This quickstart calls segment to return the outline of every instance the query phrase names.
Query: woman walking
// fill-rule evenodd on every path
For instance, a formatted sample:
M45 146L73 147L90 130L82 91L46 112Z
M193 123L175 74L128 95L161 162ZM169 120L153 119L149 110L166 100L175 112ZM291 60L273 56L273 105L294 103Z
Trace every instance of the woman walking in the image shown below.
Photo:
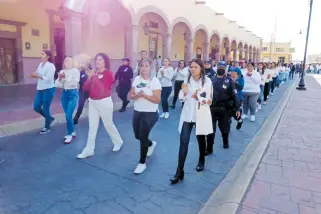
M141 64L140 71L140 75L134 79L130 93L130 97L134 102L134 113L132 122L134 134L136 139L140 141L140 158L139 163L136 168L134 172L136 174L140 174L145 171L146 167L146 156L151 156L156 146L156 142L149 139L149 135L152 129L158 120L158 105L161 99L161 85L157 77L151 77L151 70L153 70L153 62L149 59L144 59Z
M274 95L274 91L276 86L277 76L278 75L277 72L276 67L276 63L274 62L272 62L271 67L272 80L270 81L271 89L271 93L272 97Z
M264 93L265 77L264 73L265 71L263 65L263 63L259 63L258 65L257 72L260 74L261 78L261 83L259 87L260 87L260 92L259 97L257 101L258 105L256 111L257 111L261 110L264 97Z
M110 60L108 56L104 53L100 53L95 56L96 69L95 71L91 70L87 70L87 74L88 78L84 85L84 90L89 91L89 108L88 113L89 125L89 129L87 143L86 147L83 149L82 153L76 157L80 159L86 158L93 155L94 153L96 137L100 119L101 118L105 128L109 135L114 145L113 150L115 152L120 150L122 146L123 141L118 131L113 122L113 103L111 97L111 91L114 80L113 74L110 70Z
M174 75L175 79L174 88L174 95L173 99L172 106L169 106L173 109L175 109L175 107L179 93L179 92L181 89L183 83L186 78L187 78L188 74L188 69L184 60L180 60L178 64L178 66L175 70Z
M163 118L168 119L169 117L169 110L168 99L172 91L172 79L174 75L174 71L172 66L170 66L170 60L167 58L165 58L163 67L158 71L157 76L160 81L162 87L161 100L162 104L162 108L163 112L160 117Z
M40 134L45 134L51 131L49 126L53 123L54 119L51 115L50 110L51 104L55 94L55 86L54 77L56 68L52 62L52 53L48 50L43 50L41 54L41 62L38 67L36 71L31 73L29 77L37 79L37 91L36 96L34 102L34 111L35 111L45 118L45 124L44 128L40 132Z
M76 113L74 119L74 124L78 124L78 121L83 111L84 106L89 97L89 92L84 90L83 85L84 87L84 84L87 80L88 76L87 78L86 70L89 69L91 70L91 57L88 55L83 53L78 55L77 54L74 58L74 62L77 64L76 68L78 68L80 72L79 90L78 91L79 95L77 112Z
M247 67L247 71L243 73L244 80L243 97L244 95L243 106L243 114L242 119L247 119L248 117L248 112L250 109L250 118L253 123L255 120L256 106L258 98L260 94L260 90L261 78L260 74L258 72L254 71L254 67L252 63L249 63Z
M267 63L265 68L264 64L263 66L264 72L264 79L265 85L264 83L263 98L263 104L266 105L267 103L268 96L270 92L270 88L272 79L272 70L270 69L271 67L270 63Z
M73 67L73 59L70 57L66 57L64 61L64 69L59 73L58 78L56 81L56 87L61 88L63 89L61 99L61 103L65 113L65 116L67 124L67 134L64 138L66 144L70 144L72 140L76 135L73 119L73 114L77 104L79 96L78 91L78 84L80 80L80 73L78 69Z
M178 165L176 173L170 180L172 184L176 184L180 180L184 180L184 167L189 145L191 132L194 126L196 126L196 134L199 147L199 161L196 170L199 171L203 171L205 163L206 135L213 133L212 119L211 116L210 106L212 102L212 81L206 76L203 62L199 59L193 59L190 64L190 73L187 80L185 80L179 95L179 99L184 102L184 104L180 119L179 127L180 137L180 143L178 161Z

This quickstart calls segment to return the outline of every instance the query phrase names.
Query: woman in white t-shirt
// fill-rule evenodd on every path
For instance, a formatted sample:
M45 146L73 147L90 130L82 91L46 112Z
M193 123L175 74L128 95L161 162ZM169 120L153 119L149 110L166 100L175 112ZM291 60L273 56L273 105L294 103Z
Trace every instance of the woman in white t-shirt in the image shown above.
M130 93L130 97L134 102L134 112L132 124L133 124L133 129L135 136L140 142L140 160L134 172L136 174L140 174L145 171L146 167L146 156L151 156L156 146L156 142L149 139L149 135L152 129L158 120L158 105L161 99L161 92L162 88L159 80L155 77L151 78L151 70L153 70L153 64L152 60L148 59L143 59L140 65L140 75L134 79Z
M276 88L277 75L278 75L276 67L276 63L274 62L272 62L271 67L271 69L272 79L270 83L271 85L271 94L273 97L275 86Z
M212 82L210 78L206 77L203 61L199 59L193 59L190 64L190 74L183 84L179 96L180 101L184 102L183 110L182 110L179 124L180 140L179 157L177 170L175 175L170 180L172 184L176 184L180 180L184 180L184 169L185 161L187 156L191 133L194 126L196 126L196 134L199 147L199 161L196 170L199 171L203 171L205 163L206 136L213 133L212 119L211 114L210 106L212 102Z

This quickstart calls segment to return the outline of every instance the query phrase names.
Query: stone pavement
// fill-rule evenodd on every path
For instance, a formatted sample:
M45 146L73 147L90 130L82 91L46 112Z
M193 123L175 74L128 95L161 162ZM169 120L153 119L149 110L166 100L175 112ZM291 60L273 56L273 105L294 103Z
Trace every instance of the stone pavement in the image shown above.
M159 120L152 133L152 139L156 140L158 144L152 157L147 159L147 170L141 175L134 175L133 171L137 164L139 157L139 143L134 138L131 125L132 110L122 113L115 112L114 120L125 143L121 151L117 153L111 152L112 143L101 125L98 134L95 156L85 160L77 160L76 156L85 145L88 129L87 119L83 119L77 129L78 136L71 145L63 145L63 139L66 129L64 124L55 125L51 133L41 136L35 131L13 136L0 138L0 157L5 160L0 166L0 214L76 214L80 213L93 214L116 214L120 213L145 214L172 214L196 214L235 163L256 133L264 121L283 94L287 87L283 85L257 115L257 121L253 123L246 121L240 131L235 130L235 121L231 134L231 146L229 150L223 150L220 135L218 135L215 146L215 154L207 158L205 172L197 173L195 169L198 158L198 146L194 134L192 136L185 169L186 175L184 181L176 185L170 185L169 179L176 171L179 142L179 134L177 130L180 112L179 108L171 112L170 120Z
M320 124L321 118L321 76L307 76L305 80L307 87L307 91L299 91L294 89L273 136L258 168L256 174L239 210L239 214L321 214L321 140Z

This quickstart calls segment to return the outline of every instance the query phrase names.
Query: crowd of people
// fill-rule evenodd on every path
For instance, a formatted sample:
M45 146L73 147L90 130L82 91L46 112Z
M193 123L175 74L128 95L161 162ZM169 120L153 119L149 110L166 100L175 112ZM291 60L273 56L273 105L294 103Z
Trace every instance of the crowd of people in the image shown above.
M271 62L257 64L242 60L238 62L229 62L210 60L193 59L188 64L181 59L175 69L172 65L169 58L165 58L161 61L148 59L146 50L141 52L142 57L137 63L135 69L131 67L129 58L124 58L123 63L115 74L110 69L110 59L106 54L102 53L97 54L94 60L94 70L91 66L91 57L85 54L80 54L74 57L65 57L64 66L55 80L55 66L51 63L52 53L45 49L41 54L41 62L36 71L31 73L29 77L37 79L37 91L33 109L45 118L45 124L40 134L49 133L54 119L50 112L50 106L57 88L62 88L61 104L65 113L67 134L63 139L66 144L70 144L76 136L75 125L78 124L86 101L89 103L88 114L89 126L87 144L77 158L84 159L94 155L96 137L100 118L114 146L112 151L117 152L122 148L123 142L122 138L113 122L113 102L111 97L113 85L117 85L116 90L123 105L119 111L124 112L131 100L134 104L134 111L132 121L132 125L135 138L140 142L140 156L138 164L134 171L136 175L144 172L146 168L146 158L152 155L157 143L149 137L152 130L159 118L166 119L170 118L170 109L175 109L178 100L182 107L178 130L180 134L180 142L176 174L169 180L174 184L184 179L184 167L191 135L192 129L196 127L196 135L199 147L199 159L196 170L203 171L205 166L205 157L213 153L213 148L217 123L222 136L224 149L229 149L229 136L232 119L237 121L236 129L241 129L244 120L249 119L254 123L256 113L261 110L263 105L267 104L269 96L273 96L276 89L293 77L293 65ZM174 95L170 106L169 97L173 89ZM160 103L162 111L158 112Z

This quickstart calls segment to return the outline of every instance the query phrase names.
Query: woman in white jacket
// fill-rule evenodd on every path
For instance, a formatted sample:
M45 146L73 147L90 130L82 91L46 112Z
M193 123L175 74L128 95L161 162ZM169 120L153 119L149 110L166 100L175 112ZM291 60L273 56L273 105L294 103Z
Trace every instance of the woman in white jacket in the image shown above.
M170 60L167 58L165 58L164 61L164 66L161 68L160 69L157 74L157 77L160 81L162 88L161 98L162 108L163 112L160 117L163 118L168 119L169 117L169 108L168 99L172 91L172 79L174 75L174 70L172 66L170 66Z
M199 147L199 161L196 170L201 172L204 168L205 160L206 139L206 135L213 133L212 121L211 116L210 106L212 102L212 81L206 76L203 62L199 59L193 59L190 64L190 74L183 84L179 96L180 101L184 102L184 106L181 114L179 126L180 138L180 143L177 172L170 180L173 185L184 178L184 166L188 150L191 132L195 124L196 127L196 134Z
M65 113L66 122L67 126L67 134L64 138L66 144L69 144L76 135L73 119L73 114L76 108L78 101L79 96L78 91L78 84L80 80L80 73L78 69L73 66L73 59L70 57L66 57L64 61L64 68L59 74L58 78L55 83L57 88L61 88L63 89L61 99L61 103Z
M256 105L258 98L260 94L260 85L262 81L261 76L258 72L254 71L254 67L253 64L249 63L246 71L242 73L244 78L244 83L243 94L244 98L243 103L243 114L242 119L247 119L248 117L248 112L250 109L251 121L255 121Z

